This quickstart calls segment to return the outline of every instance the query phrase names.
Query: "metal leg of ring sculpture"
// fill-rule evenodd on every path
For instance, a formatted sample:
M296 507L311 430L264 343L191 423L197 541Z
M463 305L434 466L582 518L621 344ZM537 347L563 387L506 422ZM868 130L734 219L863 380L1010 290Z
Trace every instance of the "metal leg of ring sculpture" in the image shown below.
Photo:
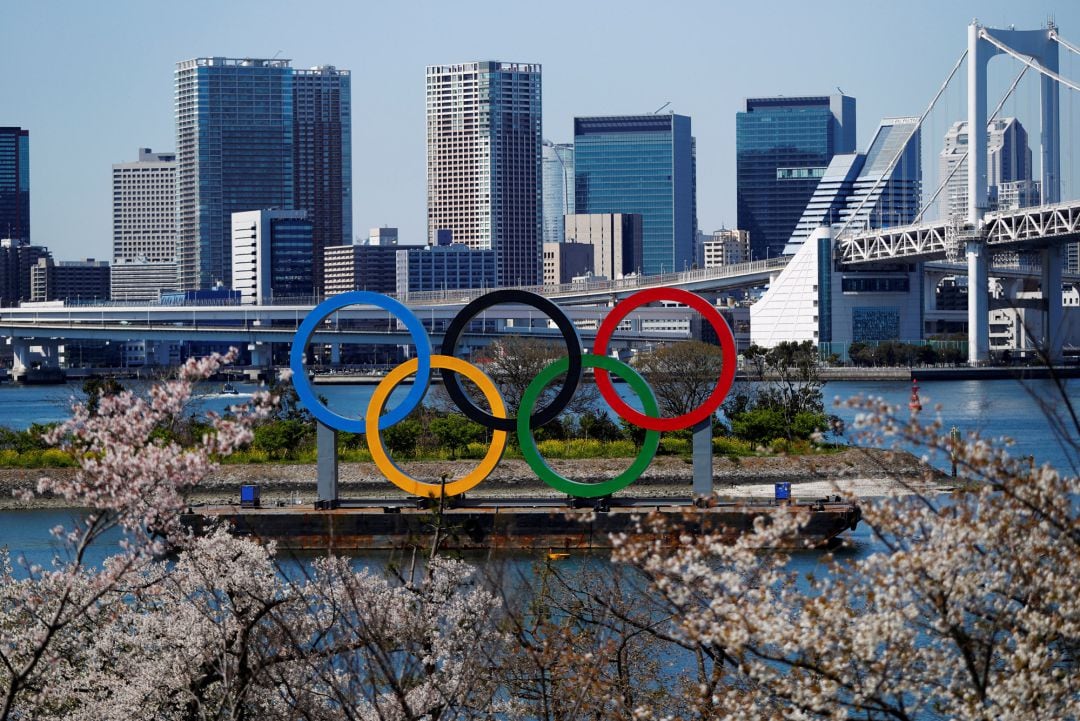
M569 368L569 359L562 358L548 365L530 383L522 397L517 423L519 443L525 460L541 480L556 489L573 496L591 498L609 495L624 488L638 478L648 467L654 457L659 445L660 433L654 430L647 431L641 450L626 471L616 477L600 483L584 483L565 478L550 468L540 454L535 441L529 421L533 409L545 386ZM581 366L613 372L625 380L641 400L645 413L653 417L659 416L659 410L655 396L646 381L628 365L616 359L600 355L583 354Z
M338 436L336 430L326 425L320 421L316 421L317 435L317 508L335 508L338 504Z
M493 430L491 444L487 453L475 469L462 478L442 484L426 483L410 477L395 465L384 448L379 431L382 426L380 416L390 394L397 385L407 377L417 372L418 359L412 359L396 367L377 386L369 403L365 417L367 428L371 429L367 435L368 446L375 464L387 479L406 492L418 496L433 497L458 495L467 491L484 480L496 467L506 446L508 435L505 430ZM432 368L450 369L466 377L478 386L488 403L495 418L507 418L507 412L502 397L492 380L477 367L465 361L452 356L432 355L430 361Z
M711 496L714 490L713 485L713 472L712 419L708 418L700 422L693 427L692 443L693 475L692 490L694 498L700 498L704 496Z

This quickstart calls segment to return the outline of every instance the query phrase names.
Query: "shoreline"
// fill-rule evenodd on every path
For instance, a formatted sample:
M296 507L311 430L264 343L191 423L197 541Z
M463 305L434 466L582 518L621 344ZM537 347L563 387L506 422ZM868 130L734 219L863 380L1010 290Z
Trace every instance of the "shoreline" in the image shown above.
M893 493L948 492L957 487L951 478L908 452L852 448L837 453L811 456L715 457L713 465L714 491L721 500L772 500L775 482L791 482L793 498L811 500L838 493L860 499L882 497ZM313 504L316 497L316 464L252 464L248 465L222 465L187 496L192 504L238 504L241 483L259 483L264 505ZM505 459L487 479L468 493L470 498L557 497L565 497L537 479L522 459ZM637 497L687 496L692 488L692 466L689 459L670 456L656 458L642 477L615 495ZM11 495L17 490L34 488L40 476L74 476L77 468L37 469L1 468L0 473L0 510L73 508L63 498L37 497L26 503ZM383 478L372 463L341 463L339 467L339 493L342 498L399 500L410 497ZM629 463L628 459L551 460L548 464L559 473L583 482L603 481L621 473ZM402 464L405 470L418 478L436 482L442 472L458 478L476 465L474 460L455 461L419 461Z

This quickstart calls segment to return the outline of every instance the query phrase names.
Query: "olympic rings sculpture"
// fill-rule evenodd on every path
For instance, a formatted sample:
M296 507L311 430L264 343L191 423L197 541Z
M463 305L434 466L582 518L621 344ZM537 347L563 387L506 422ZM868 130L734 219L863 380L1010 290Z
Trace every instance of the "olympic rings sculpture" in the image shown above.
M358 290L334 296L315 307L298 327L289 353L294 385L301 401L324 426L365 435L374 463L387 479L405 492L420 496L460 495L479 484L495 469L506 447L510 433L516 433L525 460L538 477L553 488L573 496L589 498L612 494L633 482L648 468L659 446L660 432L685 429L712 417L728 393L735 378L736 348L731 329L715 307L699 295L677 288L657 288L640 291L616 303L597 330L592 353L584 353L575 325L554 302L537 294L515 289L500 289L478 297L464 307L447 326L440 354L434 354L425 328L417 316L399 301L379 293ZM652 388L632 367L606 354L611 338L627 315L639 306L660 301L679 302L697 310L713 327L722 349L722 368L715 387L704 403L692 411L674 418L662 418ZM304 366L305 350L327 316L351 305L374 305L398 317L412 337L417 355L393 369L378 384L362 419L347 418L332 411L317 398ZM599 483L584 483L564 477L553 470L541 456L532 431L556 418L569 404L587 368L592 368L599 394L620 417L646 430L643 446L629 467L616 477ZM545 314L560 329L567 355L552 362L532 380L521 398L518 417L511 419L496 385L479 367L454 356L459 340L475 317L489 308L504 303L527 305ZM443 484L428 483L411 477L396 465L383 446L380 432L404 419L423 402L434 369L438 369L451 399L466 417L492 431L490 448L475 469L463 477ZM641 400L644 413L635 410L622 399L612 385L611 372L620 377ZM406 397L384 416L383 411L393 390L409 376L416 376ZM477 406L461 387L460 375L476 384L489 405L490 413ZM563 387L545 407L534 409L545 388L564 373Z

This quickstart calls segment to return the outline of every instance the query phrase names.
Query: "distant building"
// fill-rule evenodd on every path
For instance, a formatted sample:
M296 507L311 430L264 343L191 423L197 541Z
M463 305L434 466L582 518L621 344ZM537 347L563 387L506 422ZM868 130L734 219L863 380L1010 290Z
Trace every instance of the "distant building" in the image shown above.
M585 243L571 242L553 242L543 244L544 274L544 285L548 286L569 283L576 277L594 273L594 246Z
M312 224L305 211L260 210L232 213L232 289L239 292L243 304L263 304L286 298L309 300L314 294L312 243Z
M595 275L615 280L641 271L643 234L642 229L643 219L640 213L606 213L584 214L565 215L565 241L591 245L593 249L592 271Z
M849 228L886 227L911 223L919 211L921 195L921 149L917 118L884 118L865 154L837 155L830 164L789 241L786 251L794 256L771 284L768 290L751 308L753 343L770 348L783 341L813 341L825 352L845 357L851 342L873 343L885 340L917 341L923 337L923 275L917 262L896 262L861 268L836 268L833 233L850 222ZM902 148L896 163L892 162Z
M232 214L262 208L292 208L295 201L293 72L288 59L273 59L206 57L178 62L175 73L175 92L179 289L186 290L207 289L232 282L230 227Z
M122 366L126 368L141 367L178 367L181 362L182 343L173 341L155 341L141 340L139 341L129 341L122 344Z
M396 257L396 293L403 297L410 293L433 291L480 288L494 288L497 280L496 250L476 250L458 242L450 245L398 249Z
M987 129L987 173L988 195L992 209L1004 207L1026 207L1022 205L1001 206L1002 184L1011 184L1005 190L1010 203L1025 202L1029 205L1039 205L1038 196L1031 203L1033 192L1039 183L1032 183L1033 174L1032 157L1027 132L1016 118L1001 118L989 122ZM968 206L967 167L968 138L967 121L957 121L947 131L940 157L940 181L948 179L942 194L944 201L943 217L951 219L966 219ZM1022 187L1012 184L1022 182Z
M820 226L847 227L849 231L898 226L913 223L921 207L922 178L921 159L921 135L916 117L882 119L866 153L836 155L823 173L819 183L789 239L783 253L790 255L795 254L802 243ZM897 152L902 146L905 151L897 158Z
M307 211L307 218L312 222L313 246L313 274L316 292L323 293L323 248L345 244L352 241L352 221L351 72L329 65L306 69L294 69L292 79L294 126L293 131L293 183L295 195L294 208Z
M437 230L450 229L456 242L477 250L494 250L498 265L497 285L535 285L541 281L541 65L487 61L429 66L426 73L427 99L427 180L428 242L435 243Z
M563 216L575 213L574 182L574 144L560 144L544 141L542 146L543 228L543 243L560 242L565 241Z
M397 227L384 227L373 228L369 229L368 246L394 246L398 245L399 239L399 232Z
M325 249L325 295L330 296L357 290L363 290L391 294L397 291L397 254L400 249L396 244L396 231L393 244L377 244L330 246Z
M575 117L575 210L577 214L616 213L634 213L642 216L642 253L635 261L643 274L653 274L685 270L693 263L693 246L696 229L696 201L695 152L689 116L665 115Z
M151 262L143 259L121 259L111 265L111 299L116 301L135 302L157 301L164 294L175 292L177 284L177 267L174 261Z
M829 96L812 96L747 98L743 111L736 115L736 159L737 227L749 232L751 240L751 260L763 259L782 253L827 167L836 155L856 152L856 98L838 94Z
M117 285L123 288L123 300L155 300L162 291L176 290L177 284L176 248L177 244L176 205L176 153L155 153L149 148L139 148L137 161L112 165L113 229L113 271L122 266L124 276Z
M110 267L108 261L97 261L91 258L80 261L55 261L47 257L41 257L30 271L31 295L30 300L34 302L61 300L101 301L110 299Z
M305 70L291 68L287 59L203 57L177 63L175 75L175 109L177 136L177 195L179 287L184 290L211 288L231 283L230 223L232 213L267 208L306 210L313 229L312 266L316 288L321 284L322 247L349 243L352 238L351 183L351 96L349 71L327 65Z
M0 238L11 239L28 243L30 239L30 193L29 130L18 127L0 127Z
M1009 182L1002 182L996 186L996 210L1015 210L1040 205L1042 194L1040 181L1026 180L1018 180Z
M746 230L730 229L720 229L705 237L701 244L701 267L710 268L748 262L750 258L750 243L749 234Z
M51 255L46 247L33 245L14 239L0 239L0 307L12 307L31 299L32 294L31 279L31 268L37 264L40 259L50 259Z

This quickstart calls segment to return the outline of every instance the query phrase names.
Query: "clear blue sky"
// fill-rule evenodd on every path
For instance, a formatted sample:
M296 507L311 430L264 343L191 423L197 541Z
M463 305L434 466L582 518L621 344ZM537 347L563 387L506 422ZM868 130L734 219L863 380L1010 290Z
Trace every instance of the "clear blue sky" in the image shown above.
M212 55L292 58L295 68L329 63L353 71L354 233L376 225L398 225L405 242L422 242L425 225L424 66L485 59L542 63L545 139L571 141L573 116L651 112L670 100L669 109L690 116L698 143L698 208L702 229L735 225L734 116L745 96L830 93L838 86L857 98L859 145L864 147L881 116L919 115L966 44L966 26L974 16L987 25L1037 28L1054 14L1064 37L1080 43L1080 3L1070 0L843 2L824 0L718 2L555 0L532 2L242 2L65 1L6 2L2 12L0 124L30 128L33 241L49 246L57 258L111 257L110 165L134 159L138 146L173 150L173 68L177 60Z

